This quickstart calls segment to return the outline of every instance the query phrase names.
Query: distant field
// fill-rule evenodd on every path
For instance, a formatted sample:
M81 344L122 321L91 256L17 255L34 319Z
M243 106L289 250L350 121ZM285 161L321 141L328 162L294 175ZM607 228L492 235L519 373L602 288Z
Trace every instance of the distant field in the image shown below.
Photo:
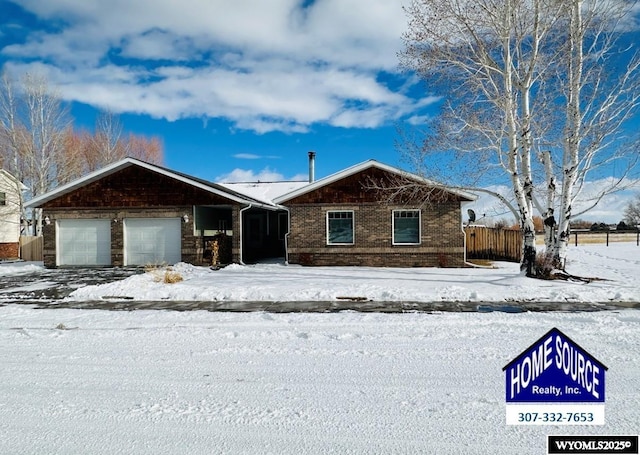
M592 244L605 244L607 241L607 232L594 232L589 231L585 232L572 232L570 238L570 245L572 246L576 245L576 235L577 237L577 245ZM636 232L614 232L609 232L608 239L608 243L623 242L637 242L638 236ZM543 235L537 235L536 237L537 243L544 244L544 239Z

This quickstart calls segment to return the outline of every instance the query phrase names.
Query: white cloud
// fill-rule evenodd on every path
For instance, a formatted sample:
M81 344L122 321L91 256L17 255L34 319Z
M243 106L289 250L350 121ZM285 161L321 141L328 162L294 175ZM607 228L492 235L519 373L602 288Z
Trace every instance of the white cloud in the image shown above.
M2 53L14 60L13 67L28 70L31 63L21 64L21 60L45 59L54 83L61 84L64 97L119 112L143 113L172 120L188 117L221 117L231 120L237 127L263 133L271 131L306 132L315 122L338 126L373 128L414 112L434 101L427 98L416 101L403 94L407 86L394 93L378 75L380 71L395 72L397 65L396 53L401 47L400 37L407 21L399 2L383 0L316 0L304 8L299 0L239 0L232 2L224 0L114 0L110 2L63 0L17 0L21 5L41 18L68 24L54 33L34 32L25 43L6 47Z
M262 155L251 153L238 153L233 155L234 158L239 159L255 160L258 159L279 159L282 157L275 155Z
M121 39L121 48L120 55L129 58L155 60L163 60L186 61L198 55L197 49L190 38L178 36L158 29L154 29L147 32L133 36L126 36Z
M386 107L373 107L365 110L359 109L349 109L339 113L332 118L330 123L334 126L349 128L374 128L383 123L386 118L397 118L396 114Z
M432 120L432 117L428 115L415 115L410 117L409 117L407 121L410 125L416 126L420 125L424 125L428 123Z
M267 70L248 72L218 68L192 68L185 66L163 66L152 71L142 67L126 67L111 65L88 69L82 73L67 69L39 65L39 71L46 71L52 79L58 82L64 97L120 113L125 112L143 113L172 120L188 117L223 117L234 121L237 128L264 133L272 131L306 132L313 123L325 123L342 127L374 128L411 112L421 100L417 102L402 94L393 92L377 83L374 76L347 69L342 70L310 67L291 69L291 62L281 61L279 69L273 60ZM16 73L27 71L32 65L10 65Z

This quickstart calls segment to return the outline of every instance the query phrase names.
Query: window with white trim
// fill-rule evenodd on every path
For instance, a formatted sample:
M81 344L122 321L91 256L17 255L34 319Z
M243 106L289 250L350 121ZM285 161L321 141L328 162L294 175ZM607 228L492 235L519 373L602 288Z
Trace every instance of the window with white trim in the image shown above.
M420 210L416 209L410 210L393 210L392 226L393 232L393 245L415 245L420 244L421 233Z
M332 245L349 245L354 244L354 211L327 211L327 244Z

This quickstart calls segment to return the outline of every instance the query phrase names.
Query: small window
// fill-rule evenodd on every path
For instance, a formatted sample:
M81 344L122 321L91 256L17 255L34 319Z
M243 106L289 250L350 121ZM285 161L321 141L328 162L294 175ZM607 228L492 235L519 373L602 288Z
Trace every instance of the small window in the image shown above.
M6 193L4 192L0 192L0 206L5 206L6 204Z
M393 244L399 245L408 244L420 244L420 210L393 210Z
M353 211L331 211L327 213L327 244L335 245L344 244L354 244L354 222Z

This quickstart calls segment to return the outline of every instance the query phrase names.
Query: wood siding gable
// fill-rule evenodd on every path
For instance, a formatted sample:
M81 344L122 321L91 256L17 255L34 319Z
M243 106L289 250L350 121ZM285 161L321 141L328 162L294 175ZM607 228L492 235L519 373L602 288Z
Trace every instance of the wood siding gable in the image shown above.
M443 203L458 202L468 200L459 195L442 189L436 189L425 186L424 191L401 193L396 194L395 188L404 181L406 181L407 177L373 166L347 176L287 200L279 202L286 206L316 204L347 204L392 202L396 204L423 204L426 198L428 192L436 202Z
M207 205L237 205L237 202L222 196L188 184L182 181L140 166L131 165L50 200L41 206L45 208L122 207L152 207Z

